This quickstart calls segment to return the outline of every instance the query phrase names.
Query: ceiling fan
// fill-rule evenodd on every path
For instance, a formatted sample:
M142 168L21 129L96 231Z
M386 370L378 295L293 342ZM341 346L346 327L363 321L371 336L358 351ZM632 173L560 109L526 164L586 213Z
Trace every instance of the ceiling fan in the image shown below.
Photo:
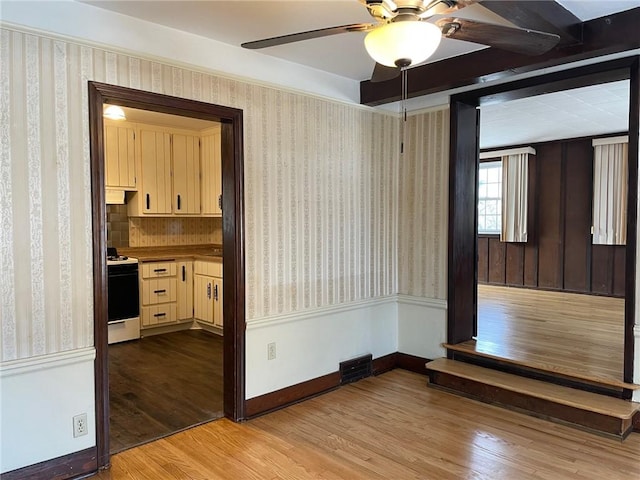
M442 37L468 41L514 52L530 55L539 55L553 48L559 41L559 35L520 28L498 25L458 18L441 18L465 7L479 2L482 0L357 0L364 5L376 22L337 26L291 34L243 43L242 47L250 49L258 49L310 39L350 32L367 32L365 39L365 49L376 62L371 81L378 82L395 78L408 67L423 62L435 52ZM433 17L439 17L433 22L429 21Z

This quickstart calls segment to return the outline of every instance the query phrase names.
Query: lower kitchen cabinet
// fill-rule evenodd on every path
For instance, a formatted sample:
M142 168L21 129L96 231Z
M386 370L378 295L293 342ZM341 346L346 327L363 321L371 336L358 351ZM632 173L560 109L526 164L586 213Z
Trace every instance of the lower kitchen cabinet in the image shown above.
M149 262L143 264L140 270L141 328L153 327L177 322L177 303L178 289L176 273L176 262Z
M223 293L222 264L219 260L210 262L197 260L194 264L194 316L196 320L218 327L223 327Z
M193 266L193 261L177 261L177 320L179 321L191 319L194 317L194 297L193 293L194 289Z

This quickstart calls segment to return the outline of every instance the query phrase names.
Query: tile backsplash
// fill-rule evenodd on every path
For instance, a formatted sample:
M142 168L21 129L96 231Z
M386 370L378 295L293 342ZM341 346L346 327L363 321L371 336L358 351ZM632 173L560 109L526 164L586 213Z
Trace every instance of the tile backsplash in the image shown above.
M127 205L121 205L109 204L107 208L107 246L119 248L134 247L215 244L222 244L222 219L209 217L158 217L154 218L138 217L127 217Z
M107 247L129 247L129 221L127 211L127 205L113 204L108 204L106 209L107 215Z
M129 247L192 245L222 243L222 219L210 217L197 217L191 218L177 217L148 218L144 217L129 217Z

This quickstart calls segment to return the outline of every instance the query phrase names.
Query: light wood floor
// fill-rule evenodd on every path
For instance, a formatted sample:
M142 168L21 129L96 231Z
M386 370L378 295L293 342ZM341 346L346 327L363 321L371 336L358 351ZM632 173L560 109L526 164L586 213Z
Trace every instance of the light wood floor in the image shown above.
M478 285L478 334L476 342L468 342L470 350L543 367L548 370L575 374L584 378L621 381L623 373L624 317L624 299L589 295L483 285Z
M243 480L286 479L293 480L316 479L435 479L440 480L465 478L499 480L553 479L640 479L640 434L631 434L625 442L603 438L563 426L427 388L426 377L401 370L395 370L378 377L370 378L243 424L236 424L223 419L132 449L112 457L112 469L98 475L99 480L150 479L233 479Z

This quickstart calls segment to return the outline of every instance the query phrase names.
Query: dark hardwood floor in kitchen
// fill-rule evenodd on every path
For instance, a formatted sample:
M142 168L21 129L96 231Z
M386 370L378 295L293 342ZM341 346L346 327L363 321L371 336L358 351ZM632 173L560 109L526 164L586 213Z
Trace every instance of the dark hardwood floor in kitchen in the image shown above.
M195 425L215 419L223 416L223 373L222 356L223 338L202 330L188 330L179 332L147 337L140 340L109 345L110 449L112 454L165 436Z

